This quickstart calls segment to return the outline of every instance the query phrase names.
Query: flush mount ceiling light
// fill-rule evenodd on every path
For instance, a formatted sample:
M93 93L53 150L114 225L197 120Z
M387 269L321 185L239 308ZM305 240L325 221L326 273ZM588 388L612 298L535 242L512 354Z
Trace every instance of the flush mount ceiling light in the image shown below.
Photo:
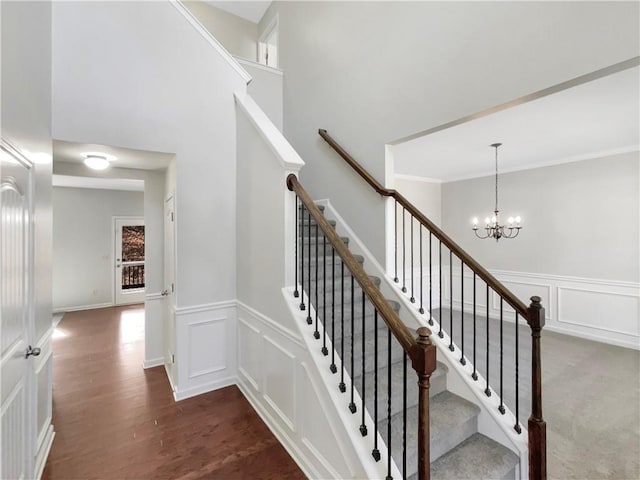
M115 160L115 157L106 154L94 152L89 152L81 154L85 157L84 164L88 167L94 170L104 170L108 168L111 161Z
M487 217L485 220L484 233L479 233L478 221L477 217L473 219L473 230L476 236L482 239L493 238L497 241L501 238L515 238L519 233L521 229L521 216L509 217L507 221L509 225L501 225L499 222L498 197L498 148L503 144L499 143L489 145L495 149L495 207L494 214L491 218Z

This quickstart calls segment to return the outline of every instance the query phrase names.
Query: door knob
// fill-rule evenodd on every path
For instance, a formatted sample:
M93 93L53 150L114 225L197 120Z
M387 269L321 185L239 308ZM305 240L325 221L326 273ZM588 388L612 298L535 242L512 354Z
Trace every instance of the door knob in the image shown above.
M41 349L37 347L33 349L31 345L29 345L26 351L25 358L27 358L30 356L39 356L41 352Z
M168 296L168 290L166 289L162 291L161 294L163 296Z

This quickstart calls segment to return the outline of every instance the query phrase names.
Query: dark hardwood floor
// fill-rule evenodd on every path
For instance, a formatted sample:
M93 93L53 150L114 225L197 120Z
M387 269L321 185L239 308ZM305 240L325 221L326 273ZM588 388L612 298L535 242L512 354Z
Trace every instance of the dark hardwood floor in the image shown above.
M144 342L144 310L140 305L70 313L65 314L54 335L53 422L56 436L43 476L43 480L107 479L303 479L304 475L236 387L232 386L176 403L163 367L142 369Z

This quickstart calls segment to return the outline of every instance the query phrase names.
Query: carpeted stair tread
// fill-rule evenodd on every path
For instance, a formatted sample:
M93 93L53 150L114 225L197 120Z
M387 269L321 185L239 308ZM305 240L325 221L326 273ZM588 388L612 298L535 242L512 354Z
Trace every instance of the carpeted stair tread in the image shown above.
M325 206L320 204L316 204L316 207L322 212L324 212L325 208ZM299 211L303 209L303 206L301 205L298 207ZM305 208L305 213L306 211L306 206ZM305 214L306 216L306 213Z
M446 454L431 464L431 480L488 480L514 478L515 469L519 462L517 455L507 448L483 435L476 433Z
M332 289L335 294L334 301L337 305L342 299L342 293L343 285L342 278L338 277L332 281L330 276L324 281L324 273L321 266L320 268L318 282L319 297L322 299L322 294L326 289L326 302L330 303ZM351 275L347 278L345 275L344 288L344 293L345 301L351 297ZM354 295L356 295L356 299L361 302L361 298L362 290L358 282L354 278ZM309 290L315 295L316 282L315 279L315 269L312 269L311 276L312 274L311 284ZM379 288L381 281L379 277L373 276L368 276L376 288Z
M401 411L403 404L402 386L403 380L403 361L393 363L391 370L392 385L391 412L392 416ZM387 418L388 386L388 366L378 370L378 419ZM446 390L446 377L448 369L444 364L438 362L437 367L430 379L430 397L433 397ZM407 407L417 406L418 398L417 376L408 359L407 368ZM374 413L374 382L375 378L374 371L365 373L365 405L373 419ZM362 375L360 374L354 379L357 390L361 393Z
M340 265L342 260L337 253L333 259L330 251L328 255L324 255L322 251L319 251L318 262L321 266L323 263L329 266L327 269L327 273L331 272L331 267L332 261L336 266L334 270L335 276L341 276L341 270ZM364 264L364 256L355 254L353 256L358 263ZM309 265L308 252L305 251L305 255L303 261L305 268ZM311 265L316 266L315 249L312 253L311 261ZM349 270L345 265L345 277L350 276Z
M313 233L316 222L314 218L309 219L308 220L306 215L304 219L299 219L299 223L298 221L299 228L308 228L310 224L312 228L312 233ZM327 221L331 226L335 228L336 224L336 221L334 220L327 219Z
M430 450L432 462L436 460L464 440L476 433L477 429L477 416L480 410L477 406L450 392L445 391L430 399L430 429L431 445ZM409 477L417 472L417 441L418 409L417 405L407 409L407 471L404 477ZM397 464L402 470L402 411L391 418L392 443L392 453ZM387 439L387 419L378 421L378 427L383 439Z
M356 336L354 337L354 350L353 354L354 360L355 374L350 371L351 353L351 336L345 337L344 351L345 349L345 366L352 377L362 373L362 337L356 330ZM388 329L385 325L377 330L376 333L378 340L378 368L384 368L388 363L388 352L387 347L388 343ZM375 337L372 332L365 336L365 372L369 372L373 370L375 364L374 358ZM404 352L399 343L394 339L392 333L391 364L401 360ZM340 342L336 340L337 345L335 347L339 352ZM379 324L384 324L379 318Z

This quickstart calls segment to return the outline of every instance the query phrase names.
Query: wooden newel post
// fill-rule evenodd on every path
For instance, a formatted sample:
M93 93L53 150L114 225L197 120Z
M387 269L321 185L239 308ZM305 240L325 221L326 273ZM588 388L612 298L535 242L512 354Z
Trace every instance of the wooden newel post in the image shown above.
M545 480L547 476L546 453L546 423L543 418L542 407L541 353L541 332L545 322L545 311L541 304L541 298L533 295L528 311L528 317L527 321L531 329L532 343L532 406L531 415L528 421L529 447L529 480Z
M416 343L411 350L411 355L412 365L418 376L419 397L418 440L418 476L419 480L429 480L430 476L430 444L429 399L430 377L436 368L436 347L432 343L430 339L431 331L426 327L420 327L417 331L418 335Z

